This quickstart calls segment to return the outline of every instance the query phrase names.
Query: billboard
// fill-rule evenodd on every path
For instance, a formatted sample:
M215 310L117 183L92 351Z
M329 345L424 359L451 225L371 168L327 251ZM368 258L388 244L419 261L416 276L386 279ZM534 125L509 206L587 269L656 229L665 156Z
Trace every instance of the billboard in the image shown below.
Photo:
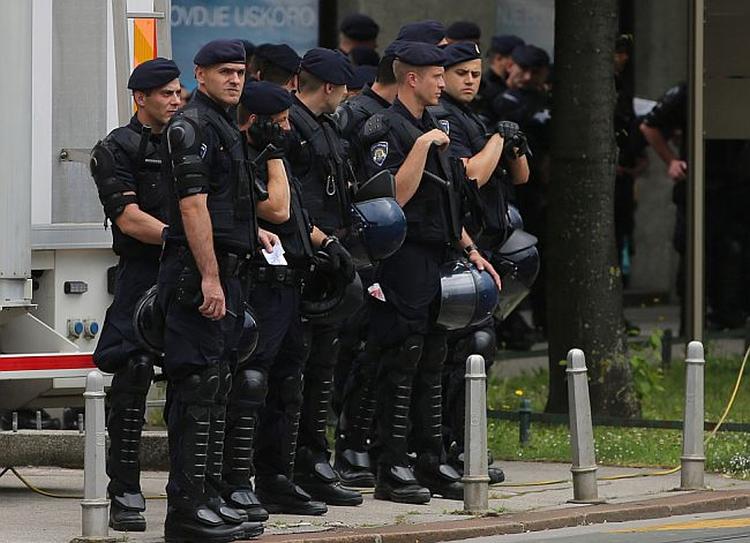
M172 0L171 23L173 57L182 72L181 81L192 90L196 84L193 75L193 57L200 47L211 40L236 38L249 40L255 44L270 42L275 43L287 43L300 54L317 45L319 24L319 0Z

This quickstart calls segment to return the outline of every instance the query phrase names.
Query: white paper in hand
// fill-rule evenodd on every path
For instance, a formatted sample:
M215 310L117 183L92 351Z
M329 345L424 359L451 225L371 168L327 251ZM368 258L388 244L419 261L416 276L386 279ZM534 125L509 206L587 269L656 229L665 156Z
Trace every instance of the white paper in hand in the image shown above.
M286 266L287 262L284 256L285 252L282 245L280 241L273 246L272 252L268 252L264 249L262 249L262 253L269 265L276 266Z

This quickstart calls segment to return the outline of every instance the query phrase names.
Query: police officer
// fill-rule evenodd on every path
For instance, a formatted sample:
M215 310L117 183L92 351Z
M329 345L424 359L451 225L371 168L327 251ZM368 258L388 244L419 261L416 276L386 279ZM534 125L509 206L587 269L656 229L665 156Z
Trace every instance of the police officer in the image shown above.
M179 69L172 60L158 58L143 63L134 69L128 82L138 109L127 125L116 129L94 147L91 158L91 169L107 219L112 222L113 249L119 257L114 301L107 311L103 329L93 357L98 369L114 374L109 394L109 409L107 427L110 440L107 463L107 472L110 478L108 489L110 500L110 527L116 530L145 531L146 521L141 513L146 508L139 481L140 474L139 457L141 433L144 420L145 402L153 374L154 355L148 352L138 343L133 330L133 313L137 301L156 281L163 234L166 227L168 189L160 174L163 129L180 105Z
M444 85L443 75L445 56L441 49L431 44L411 42L398 49L394 66L398 87L397 98L391 107L368 120L363 127L363 139L369 144L371 160L368 165L372 174L385 169L395 174L396 197L406 216L408 228L405 242L398 251L381 263L377 277L380 288L377 297L371 297L371 322L368 348L378 347L379 373L377 384L377 432L379 453L375 498L407 503L424 503L430 500L431 492L452 499L461 499L464 491L458 473L446 464L441 434L441 374L446 352L444 335L432 327L431 308L440 290L439 265L448 258L451 245L461 248L473 264L490 272L499 285L499 280L492 267L482 256L463 227L458 198L460 168L443 153L451 140L425 108L437 104ZM408 437L418 456L413 471L408 459ZM406 433L411 422L411 437Z
M368 453L370 432L375 406L375 392L374 383L377 366L377 357L371 357L364 347L369 327L369 304L364 304L360 309L345 325L340 337L340 351L335 377L334 408L338 414L335 448L334 467L345 484L357 487L374 487L374 478ZM366 180L369 169L365 164L372 159L359 137L364 123L375 114L388 108L395 99L397 88L392 66L396 50L403 42L395 41L386 48L379 64L376 79L371 87L365 87L360 95L348 100L337 109L335 117L348 152L356 178L360 181ZM364 284L368 286L374 282L372 270L358 270Z
M228 426L224 472L225 496L229 503L247 510L249 515L262 514L261 509L274 513L319 515L328 511L325 503L313 501L307 493L292 482L292 478L302 397L302 371L308 348L304 337L300 312L300 295L305 276L314 259L314 251L325 241L326 235L311 225L302 202L300 189L285 162L286 136L290 129L289 112L293 97L281 86L266 81L251 81L246 84L239 109L240 125L249 146L249 158L255 165L256 177L266 183L268 198L257 205L260 226L279 235L284 261L272 263L257 254L250 266L249 300L261 324L258 350L238 369L228 411ZM249 479L255 475L257 498Z
M508 74L508 69L512 62L511 54L516 47L525 44L524 40L514 35L500 35L492 37L490 47L487 53L488 67L481 80L479 91L473 106L475 110L487 121L494 119L495 117L492 111L492 104L496 97L507 89L506 79Z
M445 47L445 90L434 113L447 129L451 140L449 149L452 155L464 162L468 177L477 183L481 200L481 224L473 224L470 230L482 251L497 250L508 236L507 211L507 184L519 185L528 181L529 171L524 151L527 144L517 125L506 122L497 123L490 132L476 113L471 110L471 105L478 91L482 72L482 62L479 48L475 43L464 42ZM491 318L485 322L469 329L450 333L448 340L448 352L443 377L443 418L445 443L449 450L448 461L459 473L463 473L465 394L465 361L470 354L481 354L490 368L495 357L496 343L494 324ZM504 473L498 468L490 468L491 483L504 481Z
M266 43L256 47L250 69L251 79L267 81L278 84L290 92L297 90L297 77L301 60L299 56L292 48L285 44L274 44Z
M202 47L194 57L197 88L189 104L174 116L167 128L168 157L167 172L174 181L170 202L170 228L163 252L158 283L159 303L165 316L164 368L168 381L167 423L169 436L170 470L167 487L168 507L165 525L166 542L201 541L223 542L258 535L264 530L261 523L248 521L245 512L227 506L212 483L222 480L224 429L227 403L232 383L230 363L244 324L243 298L239 276L246 259L258 245L254 195L247 166L244 141L230 112L239 101L245 76L245 49L238 40L215 40ZM265 234L262 242L270 247L271 242Z
M346 16L342 21L340 27L338 50L348 56L355 47L365 47L371 49L377 48L377 39L380 28L378 24L370 17L361 13L354 13Z
M334 113L346 94L346 83L351 75L351 64L341 52L321 48L313 48L302 58L299 90L295 97L290 114L294 138L290 158L293 173L300 181L304 202L314 224L328 236L322 245L325 251L335 254L344 264L343 281L352 282L355 272L351 257L338 238L345 236L350 225L349 186L353 181L346 154L330 114ZM317 499L332 505L357 505L363 502L360 493L342 488L337 473L330 467L326 428L326 415L333 384L333 374L338 355L339 335L341 323L326 325L310 325L312 344L304 375L304 397L295 470L295 482Z
M530 178L528 183L514 189L511 197L517 204L523 218L525 229L539 238L538 247L543 251L546 226L546 187L549 181L551 141L551 122L549 96L544 88L549 72L549 54L537 46L527 44L515 47L511 55L512 61L508 69L507 85L508 89L496 97L492 104L494 119L516 123L527 137L534 156L529 160ZM499 330L502 342L510 349L528 350L537 338L523 317L516 311L505 320ZM535 326L543 331L546 326L545 268L543 264L530 296Z

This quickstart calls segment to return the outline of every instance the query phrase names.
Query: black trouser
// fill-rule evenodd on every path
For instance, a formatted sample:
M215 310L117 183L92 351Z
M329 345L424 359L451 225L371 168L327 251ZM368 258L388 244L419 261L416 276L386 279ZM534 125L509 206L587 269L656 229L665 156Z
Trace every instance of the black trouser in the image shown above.
M412 433L409 441L418 454L427 454L438 459L443 457L441 434L440 392L442 368L445 354L444 334L438 333L426 340L431 331L432 307L440 288L439 265L445 260L445 246L420 244L407 241L396 253L382 263L377 277L387 301L371 300L371 324L368 344L379 351L377 387L378 404L376 410L379 464L386 467L407 465L407 434L411 423ZM431 404L436 404L436 409L430 409Z
M302 371L309 347L303 331L300 313L300 292L298 287L260 284L250 292L250 305L255 309L260 325L260 335L258 348L247 364L247 368L264 373L267 377L267 393L255 437L254 469L260 475L282 474L291 477L296 446L302 397Z
M167 418L170 458L170 470L167 492L170 501L180 499L195 505L207 498L206 475L216 472L216 465L221 462L222 454L216 438L209 444L212 424L215 430L223 425L226 396L231 386L229 367L243 323L243 314L241 285L235 271L220 270L227 310L226 317L217 321L209 320L201 315L195 302L198 292L184 293L178 287L186 269L194 263L188 253L167 250L163 256L159 276L159 302L165 316L164 369L168 379ZM213 466L206 466L209 458Z
M141 494L139 457L141 432L144 421L146 396L152 380L154 357L146 352L137 342L133 327L133 314L136 303L147 290L156 283L159 266L158 260L121 257L117 270L114 299L107 311L101 334L93 358L98 368L105 372L114 373L112 384L108 392L108 415L107 426L110 443L108 450L107 469L110 480L108 491L112 498L129 494Z

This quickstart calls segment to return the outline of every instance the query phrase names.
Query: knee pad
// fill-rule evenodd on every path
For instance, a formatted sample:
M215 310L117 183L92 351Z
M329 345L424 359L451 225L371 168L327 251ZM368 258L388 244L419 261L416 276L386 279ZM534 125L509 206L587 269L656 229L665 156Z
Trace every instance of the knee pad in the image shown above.
M496 348L496 338L493 329L489 328L490 329L482 329L475 331L472 335L469 355L474 354L480 354L485 360L485 366L490 365L494 359Z
M200 405L207 406L213 404L220 387L220 371L218 365L212 365L189 375L175 385L182 403L193 405Z
M280 397L285 407L285 411L289 413L297 413L301 407L303 400L303 383L301 375L291 375L293 376L288 376L283 379L280 386Z
M412 374L416 372L417 365L422 355L424 347L424 337L419 335L411 335L406 338L400 346L385 350L382 355L381 359L384 370L397 370L401 372Z
M233 394L234 403L251 407L259 408L264 403L267 391L267 377L265 372L257 369L244 369L237 374L234 385Z
M150 355L144 354L137 354L130 357L120 371L117 372L113 381L113 393L124 393L133 395L144 396L148 393L153 375L153 359Z

